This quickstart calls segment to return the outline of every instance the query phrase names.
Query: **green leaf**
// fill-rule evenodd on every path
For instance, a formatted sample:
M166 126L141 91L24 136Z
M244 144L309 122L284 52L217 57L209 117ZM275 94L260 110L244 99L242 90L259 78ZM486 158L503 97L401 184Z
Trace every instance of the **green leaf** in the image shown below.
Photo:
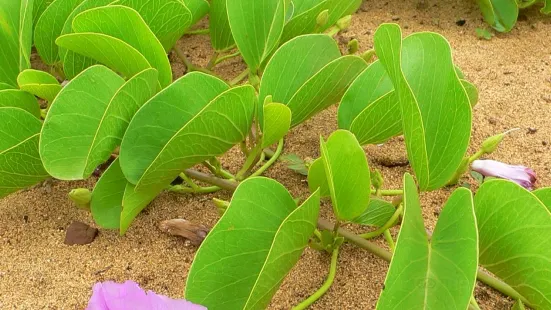
M211 310L222 309L263 309L267 307L272 297L287 274L300 257L315 229L319 211L319 194L315 193L298 207L289 193L282 185L271 179L255 177L244 181L238 187L227 210L203 242L197 253L188 276L185 295L186 299L204 306Z
M551 188L542 188L532 192L549 210L551 213Z
M389 221L396 211L395 207L389 202L381 199L376 198L372 198L369 202L368 206L363 213L358 217L352 220L355 223L368 226L381 227L385 225Z
M40 107L35 97L32 95L24 91L12 89L8 89L4 90L0 90L0 107L13 107L23 109L37 118L40 118Z
M131 77L151 67L147 60L140 52L128 44L121 40L104 34L92 33L73 33L65 35L59 37L56 42L59 46L87 57L92 58L127 77ZM71 67L74 65L66 59L65 67L69 63ZM79 71L76 68L73 72Z
M500 32L507 32L511 30L516 23L518 16L519 10L518 5L516 0L478 0L478 3L485 21L495 29Z
M63 68L66 78L70 80L73 78L85 69L97 63L96 61L92 59L68 50L62 47L59 47L59 52L60 58L63 64ZM68 34L73 32L72 25L75 16L89 9L104 6L109 4L114 0L83 0L71 13L66 20L60 35Z
M338 130L331 134L326 143L320 136L320 147L328 185L331 197L334 212L337 218L342 221L349 221L361 215L367 207L370 199L371 183L369 166L364 151L361 147L353 134L345 130Z
M161 192L162 188L158 189L150 188L143 191L137 192L132 184L128 183L123 174L117 158L104 173L97 183L92 194L92 198L90 207L94 219L99 226L108 229L120 229L120 235L125 234L131 223L142 210Z
M320 197L330 197L331 193L329 187L329 185L325 171L324 163L322 158L317 158L319 159L314 160L310 166L308 170L307 179L310 191L313 193L319 189Z
M65 23L72 11L84 0L56 0L49 5L37 21L34 31L34 44L38 53L44 62L49 65L53 65L60 60L58 47L55 43L56 39L61 35Z
M92 174L96 167L106 161L114 150L120 143L128 124L137 110L150 98L155 94L157 82L157 72L153 69L148 69L137 75L126 82L115 73L105 67L97 65L89 68L84 71L64 87L51 106L45 121L41 139L41 156L47 171L56 178L66 180L86 179Z
M40 98L47 100L48 102L52 102L61 89L62 88L60 84L55 77L46 72L32 69L26 69L19 74L17 78L17 82L21 90L25 91Z
M209 13L210 7L209 2L205 0L182 0L187 8L190 10L192 16L192 20L191 21L190 26L195 24L201 19L208 13Z
M262 129L263 133L262 140L262 148L265 148L275 143L281 139L286 135L290 128L291 118L291 113L290 109L286 106L282 104L278 103L271 103L264 105L264 116Z
M516 300L511 309L512 310L525 310L525 307L521 300Z
M551 14L551 0L545 0L544 5L544 7L540 9L541 13L548 15Z
M280 159L281 161L286 163L288 168L294 171L299 174L307 176L308 174L308 167L305 161L296 154L292 153L289 154L281 155Z
M469 144L471 128L471 108L468 97L457 75L452 61L449 43L441 35L426 32L411 35L402 41L400 27L394 24L386 24L379 27L374 36L375 49L380 60L391 78L400 103L404 135L409 159L417 178L421 191L432 190L445 186L454 175L462 161ZM408 59L406 67L404 59Z
M478 90L475 85L461 78L461 82L467 94L471 108L474 108L478 102L478 96L479 98Z
M73 21L73 30L77 33L84 33L88 32L104 34L122 40L132 46L145 57L150 65L159 72L159 81L162 87L168 86L172 81L172 72L168 58L163 47L137 11L128 7L118 6L111 6L95 8L81 13L76 16Z
M484 28L476 28L475 31L476 35L479 39L492 40L490 39L494 36L493 35L491 32Z
M229 23L228 18L226 6L226 0L212 0L211 5L209 17L209 24L211 44L215 50L220 51L229 48L234 42Z
M550 261L551 249L548 245L551 240L551 213L537 197L517 184L504 180L494 179L483 182L475 197L475 208L480 239L480 264L512 287L529 302L525 304L534 309L551 309L551 266Z
M291 40L280 47L268 63L264 72L260 87L259 96L261 102L269 95L273 96L273 101L283 103L291 109L292 115L291 127L298 125L320 111L339 101L347 88L367 65L364 60L356 56L348 56L340 57L340 52L336 43L332 38L326 35L304 35Z
M34 0L33 3L33 30L39 18L46 9L54 0Z
M0 43L0 55L0 83L15 86L17 85L16 79L19 72L30 67L30 58L32 42L32 25L33 0L21 0L17 1L9 0L4 0L0 6Z
M165 0L161 1L157 0L118 0L115 4L129 7L135 9L141 16L163 46L166 52L170 51L177 41L193 23L193 16L188 7L180 0Z
M286 0L268 0L264 1L252 0L233 0L227 2L227 14L232 34L244 60L252 73L257 73L261 64L271 53L277 46L282 33L285 21L286 5Z
M39 132L42 125L41 121L34 116L23 110L18 108L6 107L0 107L0 131L2 134L2 139L0 139L0 198L4 197L9 194L40 182L49 177L44 169L38 153Z
M404 177L404 216L398 237L394 254L385 281L385 285L377 304L377 309L467 309L475 285L477 272L478 245L476 223L471 192L467 189L461 188L455 190L446 203L436 225L432 238L429 242L423 221L417 188L412 176L407 173Z
M120 154L122 170L130 182L136 185L138 190L155 184L166 186L185 169L226 152L234 145L244 140L251 127L254 108L256 98L254 88L249 85L229 89L226 83L215 77L197 72L192 72L179 79L154 97L141 108L132 120L122 142Z

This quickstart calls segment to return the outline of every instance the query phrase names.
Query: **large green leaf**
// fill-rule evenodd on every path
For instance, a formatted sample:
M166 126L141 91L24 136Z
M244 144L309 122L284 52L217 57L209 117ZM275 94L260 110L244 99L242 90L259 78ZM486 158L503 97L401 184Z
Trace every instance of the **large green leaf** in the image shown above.
M144 56L152 67L156 69L159 73L159 81L162 87L168 86L172 81L172 72L168 58L163 47L155 35L149 28L138 12L131 8L117 5L117 6L100 7L88 10L77 15L73 21L73 30L78 33L84 33L88 32L104 34L122 40L132 46Z
M456 172L466 153L470 138L471 126L471 109L468 97L457 75L452 61L449 43L440 35L433 33L419 33L411 35L402 41L401 31L398 25L386 24L379 27L375 34L375 49L379 58L389 75L400 103L404 135L409 159L417 178L421 190L433 190L446 185Z
M268 103L263 107L264 111L264 116L262 130L262 148L265 148L273 144L282 138L286 135L290 128L291 117L291 113L290 109L286 106L282 104L278 103Z
M232 0L227 2L227 13L232 34L244 60L252 73L256 73L262 63L271 53L277 46L284 27L286 8L286 0L267 0L263 1L253 0Z
M331 197L334 212L337 218L342 221L349 221L361 215L367 207L370 199L371 187L370 173L368 164L365 153L352 133L345 130L338 130L331 134L326 143L321 137L320 147L328 185Z
M298 260L315 229L319 211L319 196L317 191L299 207L285 188L274 180L263 178L250 178L239 185L226 212L205 239L197 253L188 276L185 295L186 299L204 306L211 310L222 309L263 309L267 307L271 299L286 275Z
M72 12L83 0L56 0L49 5L40 17L36 24L34 31L34 44L40 56L45 63L49 65L53 65L60 60L58 47L55 43L56 39L61 35L65 22Z
M478 3L485 21L489 24L495 29L500 32L507 32L511 30L516 23L518 17L519 9L517 2L517 0L478 0Z
M35 97L29 93L20 90L10 89L0 90L0 107L14 107L22 109L28 112L37 118L41 117L40 116L40 107Z
M115 73L105 67L97 65L87 69L66 85L54 101L47 115L42 133L40 153L46 168L49 173L56 178L65 180L86 179L92 174L96 167L107 160L112 152L120 143L127 126L136 111L150 98L155 94L157 82L157 73L155 69L148 69L135 76L126 82Z
M34 0L33 7L33 29L42 14L46 9L54 0Z
M295 126L306 120L318 112L339 101L347 88L354 80L367 66L364 60L356 56L347 56L341 57L337 44L332 38L326 35L304 35L291 40L280 47L268 63L261 82L259 99L262 103L266 96L271 95L274 102L280 102L291 108L292 116L291 127Z
M389 202L381 199L373 198L369 200L369 204L365 211L359 216L351 221L355 223L370 226L381 227L387 223L391 218L394 214L396 210L393 205Z
M17 81L20 89L38 97L46 100L51 103L62 88L60 84L55 77L46 72L32 69L27 69L18 74Z
M517 184L504 180L495 179L483 183L475 197L475 209L478 222L478 228L480 239L480 264L512 287L529 302L528 306L534 309L551 309L551 248L549 244L551 240L551 213L537 197Z
M155 96L140 109L131 122L122 142L120 156L122 169L128 180L137 186L137 190L155 185L167 185L183 170L203 161L224 153L234 145L244 140L251 127L256 96L253 87L249 85L229 89L226 83L215 77L197 72L193 72L186 75Z
M543 188L533 191L533 194L551 211L551 188Z
M121 40L104 34L94 33L73 33L61 36L56 40L56 44L69 50L90 58L94 59L127 77L133 76L146 69L151 68L151 66L142 54L130 45ZM65 69L69 66L73 66L70 72L76 72L83 68L75 64L69 64L72 62L66 58ZM66 57L69 57L69 52ZM85 64L84 68L88 67Z
M0 198L19 190L37 183L49 177L42 165L38 152L38 148L39 134L42 123L36 117L21 109L9 107L0 107L0 133L2 137L0 140Z
M402 118L398 99L392 83L381 62L376 61L360 74L348 89L343 97L338 110L338 120L339 128L349 130L354 133L362 145L382 143L389 139L402 133Z
M192 24L192 14L186 5L180 0L129 0L120 0L115 3L135 9L138 12L161 43L167 52L174 46L176 42Z
M214 49L219 51L227 48L231 46L234 42L229 23L228 18L226 7L226 0L211 0L211 7L209 17L209 23L210 35L211 43Z
M208 13L209 13L210 7L209 2L206 0L181 0L190 11L192 17L190 26L196 23L201 19Z
M32 26L33 0L0 0L0 84L8 84L16 87L16 79L19 72L30 67L30 58L32 42Z
M117 158L109 167L98 181L94 189L90 206L93 217L96 223L100 226L107 229L120 229L121 236L125 233L136 216L160 193L162 189L150 188L140 192L136 192L134 186L127 182L120 167L119 161Z
M68 50L62 47L59 47L59 54L62 62L65 75L68 80L73 78L85 69L97 63L96 61L92 59ZM67 18L60 35L68 34L73 32L72 25L74 17L86 10L110 4L114 0L83 0L71 13Z
M397 241L396 248L385 281L385 285L377 304L377 309L467 309L475 285L478 266L478 240L476 222L473 206L472 194L468 189L460 188L453 192L443 209L435 228L432 238L428 240L424 224L416 185L411 175L407 174L404 177L404 215Z

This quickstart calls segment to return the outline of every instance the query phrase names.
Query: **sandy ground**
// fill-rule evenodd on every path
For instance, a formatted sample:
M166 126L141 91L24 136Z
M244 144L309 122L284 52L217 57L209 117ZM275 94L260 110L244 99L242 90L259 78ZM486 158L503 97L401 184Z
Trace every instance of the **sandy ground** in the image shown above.
M162 219L181 218L211 226L217 221L218 212L211 202L214 195L196 196L165 193L152 203L137 219L124 237L119 237L117 232L103 230L92 244L85 246L67 246L63 244L65 229L72 221L79 220L94 225L88 212L74 208L65 195L74 187L93 187L94 179L83 182L55 182L50 186L41 186L14 194L0 201L0 309L84 309L91 292L91 287L96 281L133 279L148 289L175 297L182 297L186 277L196 249L184 243L181 239L163 234L157 227ZM535 8L524 12L516 28L510 34L499 34L490 41L480 40L475 36L475 28L485 26L474 1L430 0L421 6L415 1L391 0L379 1L367 0L354 18L351 29L338 37L342 44L353 38L359 39L362 51L372 48L372 36L377 26L384 22L398 22L406 34L416 31L433 31L441 33L450 41L456 62L480 91L480 103L475 107L471 153L488 136L513 128L521 129L507 138L491 158L532 167L538 174L540 187L551 185L551 64L551 19L543 17ZM386 262L360 249L346 244L341 251L336 280L329 291L311 309L373 309L381 289L388 266ZM271 309L288 309L315 291L324 280L330 259L328 255L307 249L303 257L284 282L271 304ZM286 142L286 152L313 158L318 156L319 133L326 136L336 129L336 107L331 107L310 121L293 130ZM384 173L387 188L399 188L402 175L409 167L385 168L384 163L406 161L405 147L399 137L382 146L370 146L365 149L371 165ZM179 44L196 64L205 65L212 52L207 36L183 37ZM307 189L304 177L295 174L279 163L266 174L282 182L295 196L306 197ZM421 195L427 228L432 229L443 204L451 192L449 188ZM482 309L509 309L511 302L492 290L479 285L475 291ZM227 79L232 78L245 68L239 59L218 65L216 71ZM233 151L223 159L226 167L234 171L242 162L238 152ZM175 77L182 75L182 66L173 55ZM328 206L324 205L323 217L330 218ZM230 194L222 192L215 195L227 200ZM457 26L457 20L466 20L465 26ZM464 181L474 183L467 176Z

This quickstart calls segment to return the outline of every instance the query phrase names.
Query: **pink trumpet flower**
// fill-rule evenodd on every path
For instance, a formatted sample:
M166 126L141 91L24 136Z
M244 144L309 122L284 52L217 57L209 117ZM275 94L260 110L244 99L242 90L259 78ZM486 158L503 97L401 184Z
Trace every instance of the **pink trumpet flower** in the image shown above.
M93 287L93 293L86 310L206 310L207 308L182 299L178 300L170 298L166 296L157 294L151 291L145 291L135 282L131 281L127 281L123 283L118 283L111 281L100 283L96 283Z
M490 160L474 160L471 166L473 170L485 176L496 177L510 180L520 185L529 190L533 190L536 182L536 175L534 171L528 167L509 165L498 161Z

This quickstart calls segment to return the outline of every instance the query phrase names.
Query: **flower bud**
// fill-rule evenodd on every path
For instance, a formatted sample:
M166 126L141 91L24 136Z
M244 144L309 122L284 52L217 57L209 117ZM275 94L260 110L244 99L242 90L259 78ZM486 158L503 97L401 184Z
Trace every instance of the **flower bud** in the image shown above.
M354 54L358 51L359 47L359 44L357 40L355 39L354 39L348 42L348 53L350 54Z
M92 195L92 194L89 189L83 188L78 188L70 191L68 195L71 200L75 203L78 208L85 209L89 209L90 207L90 203Z
M349 28L351 24L352 15L347 15L338 20L336 24L339 30L344 30Z
M471 166L472 169L486 177L494 177L511 180L529 190L533 190L536 182L536 175L533 170L524 166L519 166L509 165L498 161L490 160L474 160Z
M489 154L495 151L501 142L508 133L518 130L518 128L516 128L507 131L503 133L492 136L488 138L482 143L481 147L481 151L482 151L487 154Z
M361 56L365 61L369 63L373 58L376 54L374 49L371 49L361 54Z
M216 207L218 208L220 215L223 215L229 206L230 204L228 201L222 200L215 198L213 198L213 201Z
M323 27L327 24L329 17L329 11L327 10L323 10L325 11L320 12L317 17L316 20L316 25L319 27Z

